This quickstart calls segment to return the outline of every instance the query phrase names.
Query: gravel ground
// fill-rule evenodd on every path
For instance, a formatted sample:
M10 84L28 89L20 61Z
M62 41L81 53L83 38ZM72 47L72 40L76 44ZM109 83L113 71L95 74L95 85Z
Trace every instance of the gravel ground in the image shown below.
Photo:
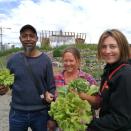
M10 94L5 94L7 95L0 96L0 131L8 131L9 129L9 127L8 124L9 126L8 121L9 109L9 105L11 97Z
M8 121L9 109L10 108L9 103L10 103L11 97L10 93L5 94L7 95L0 96L0 131L9 131L9 125ZM31 129L27 130L30 131L31 131Z

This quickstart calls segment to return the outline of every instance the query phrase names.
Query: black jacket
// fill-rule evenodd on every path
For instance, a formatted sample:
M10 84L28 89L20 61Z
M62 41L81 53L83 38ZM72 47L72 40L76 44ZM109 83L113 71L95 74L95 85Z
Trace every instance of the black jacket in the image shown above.
M126 65L114 74L110 80L108 78L109 74L122 63L116 63L112 65L109 65L107 64L104 70L104 72L102 76L101 86L101 88L105 80L107 80L109 86L108 90L107 88L102 91L101 94L103 101L101 107L100 113L100 117L95 119L91 122L90 127L96 131L131 131L131 65Z

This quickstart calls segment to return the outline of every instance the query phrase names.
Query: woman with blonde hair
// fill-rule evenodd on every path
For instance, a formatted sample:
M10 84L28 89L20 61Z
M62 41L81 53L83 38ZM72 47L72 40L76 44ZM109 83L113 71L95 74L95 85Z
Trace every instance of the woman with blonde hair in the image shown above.
M97 84L95 78L94 80L93 76L85 72L80 69L80 64L81 58L80 53L78 49L74 47L69 47L65 49L62 54L63 67L64 67L63 71L56 74L55 76L55 80L56 88L59 88L65 85L68 85L71 81L76 79L78 78L82 78L86 80L91 84L89 85L95 84L95 85ZM55 122L51 120L50 121L49 119L48 124L49 131L54 131L55 129ZM56 98L58 94L56 91Z

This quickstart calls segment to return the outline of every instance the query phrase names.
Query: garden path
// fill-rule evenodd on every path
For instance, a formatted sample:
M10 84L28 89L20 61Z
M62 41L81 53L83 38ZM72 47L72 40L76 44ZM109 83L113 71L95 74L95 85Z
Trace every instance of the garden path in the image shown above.
M11 99L11 93L10 92L5 95L1 96L0 97L0 131L9 131L9 127L8 120L9 110L10 106L9 106ZM27 131L32 131L30 129Z

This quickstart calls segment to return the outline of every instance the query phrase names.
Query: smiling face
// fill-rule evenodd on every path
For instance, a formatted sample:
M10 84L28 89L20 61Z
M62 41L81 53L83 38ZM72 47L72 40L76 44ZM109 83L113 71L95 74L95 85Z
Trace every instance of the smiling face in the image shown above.
M105 38L102 44L101 49L101 55L103 59L104 59L106 63L112 64L118 61L119 61L120 57L120 50L116 40L112 37L111 36L107 36L109 37Z
M30 52L31 51L35 48L36 44L36 43L38 39L37 35L30 29L27 29L23 31L20 35L20 37L19 37L22 44L25 50L28 50L28 48Z
M66 52L65 54L64 52L63 58L64 68L66 71L71 73L72 72L77 71L79 67L80 61L76 58L75 57L71 52Z

